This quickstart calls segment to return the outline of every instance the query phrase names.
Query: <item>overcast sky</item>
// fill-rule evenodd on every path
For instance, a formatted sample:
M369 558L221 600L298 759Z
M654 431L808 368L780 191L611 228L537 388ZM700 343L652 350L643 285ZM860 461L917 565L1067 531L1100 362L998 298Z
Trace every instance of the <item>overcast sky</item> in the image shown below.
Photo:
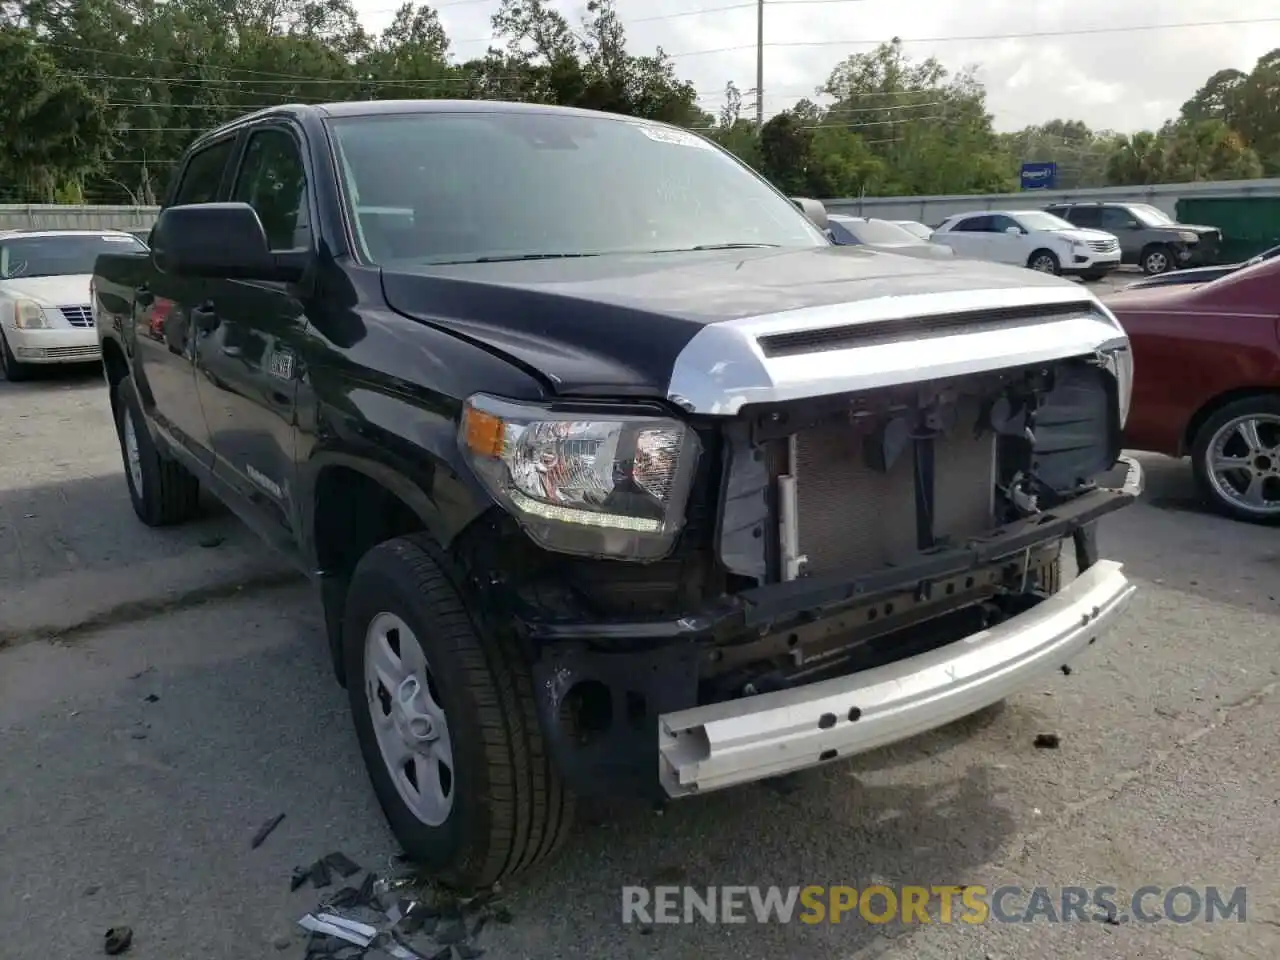
M767 0L765 26L765 110L771 115L812 92L845 56L872 49L877 42L901 36L912 59L935 55L951 70L977 65L998 130L1011 130L1055 118L1079 119L1094 127L1126 131L1157 127L1217 69L1234 66L1248 71L1262 54L1280 46L1280 3L1275 0L1127 0ZM751 0L618 0L633 52L651 52L658 44L674 57L680 75L696 85L703 108L717 112L727 80L746 90L755 86L756 13ZM455 58L465 59L484 53L491 32L489 20L499 0L439 0L435 5L451 39ZM984 37L1230 20L1261 21L1270 16L1274 22L1006 39L938 39ZM381 29L389 20L396 0L353 0L367 27ZM553 0L554 6L577 23L586 0Z

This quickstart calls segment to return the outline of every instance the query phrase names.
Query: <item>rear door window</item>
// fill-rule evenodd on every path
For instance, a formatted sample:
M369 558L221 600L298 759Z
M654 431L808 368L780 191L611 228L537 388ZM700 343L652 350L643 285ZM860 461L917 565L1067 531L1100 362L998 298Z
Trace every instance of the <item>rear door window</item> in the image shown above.
M1095 207L1077 207L1069 210L1065 218L1077 226L1091 229L1100 227L1102 222L1102 209Z

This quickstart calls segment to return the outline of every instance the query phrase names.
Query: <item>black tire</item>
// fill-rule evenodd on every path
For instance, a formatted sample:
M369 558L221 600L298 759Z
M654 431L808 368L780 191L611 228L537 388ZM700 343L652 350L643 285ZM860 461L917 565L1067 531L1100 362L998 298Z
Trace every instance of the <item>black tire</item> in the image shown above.
M1211 415L1198 429L1192 441L1191 454L1194 477L1201 496L1213 509L1221 514L1240 521L1268 525L1280 524L1280 507L1262 511L1251 510L1225 496L1216 489L1208 462L1210 445L1218 432L1232 421L1244 417L1257 417L1280 418L1280 395L1257 395L1232 402ZM1280 486L1280 475L1273 475L1266 485L1271 491ZM1269 462L1273 468L1278 466L1273 459Z
M1139 259L1139 263L1145 275L1152 276L1161 275L1175 270L1177 266L1177 259L1174 251L1171 247L1157 244L1144 249Z
M562 783L543 742L528 667L514 639L500 631L488 632L472 616L438 549L424 537L393 538L369 551L356 565L347 596L342 634L345 672L357 737L372 785L389 825L409 860L426 866L454 887L475 889L523 871L553 854L567 837L573 818L574 798ZM453 804L440 826L430 826L412 812L392 780L374 732L364 650L367 630L379 613L395 614L415 633L435 679L435 691L447 722L453 761Z
M187 521L197 513L199 504L199 481L183 465L172 459L162 456L145 425L145 420L132 378L126 377L116 387L115 415L125 477L133 507L139 519L148 526L157 527L175 525ZM126 441L126 418L131 418L139 456L140 490L135 482Z
M0 376L10 382L20 382L25 380L29 377L31 370L30 365L22 363L16 360L2 331L0 331Z
M1051 251L1043 248L1033 251L1027 261L1028 268L1041 272L1049 273L1055 275L1061 275L1061 264L1059 258Z

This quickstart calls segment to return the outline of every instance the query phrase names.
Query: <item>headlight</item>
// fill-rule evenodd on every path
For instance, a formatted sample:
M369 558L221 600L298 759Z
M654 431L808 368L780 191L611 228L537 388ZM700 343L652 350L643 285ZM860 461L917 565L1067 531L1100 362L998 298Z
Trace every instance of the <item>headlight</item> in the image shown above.
M1178 234L1180 240L1186 243L1196 243L1200 240L1199 235L1193 232L1185 231Z
M40 304L30 300L17 300L14 307L14 326L19 329L45 329L50 327L49 323L43 308Z
M476 394L465 403L460 429L460 445L471 466L487 489L537 543L556 552L637 560L660 560L669 553L684 522L685 508L699 453L698 436L679 420L663 417L596 411L563 411Z

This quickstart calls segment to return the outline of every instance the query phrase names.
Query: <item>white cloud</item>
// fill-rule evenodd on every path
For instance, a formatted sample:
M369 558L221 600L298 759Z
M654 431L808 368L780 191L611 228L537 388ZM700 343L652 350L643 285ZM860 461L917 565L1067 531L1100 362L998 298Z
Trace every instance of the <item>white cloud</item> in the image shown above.
M974 64L985 86L997 129L1009 130L1055 118L1082 120L1095 129L1129 130L1159 127L1215 71L1229 66L1249 70L1260 55L1280 46L1280 22L1054 36L1059 32L1160 24L1280 18L1276 0L1176 0L1162 4L1121 3L1110 0L767 0L765 11L765 110L770 115L811 94L840 60L896 36L903 38L913 60L933 55L952 71ZM678 72L697 87L704 107L714 112L722 102L725 83L732 80L744 91L756 85L756 14L752 7L690 15L692 11L729 6L742 0L617 0L634 51L649 51L659 45L676 58ZM439 0L437 9L454 43L454 55L464 58L483 54L491 33L489 20L499 0ZM391 19L391 0L355 0L365 24L379 29ZM585 6L584 0L552 0L575 23ZM1051 34L1007 39L956 39L1012 35Z

